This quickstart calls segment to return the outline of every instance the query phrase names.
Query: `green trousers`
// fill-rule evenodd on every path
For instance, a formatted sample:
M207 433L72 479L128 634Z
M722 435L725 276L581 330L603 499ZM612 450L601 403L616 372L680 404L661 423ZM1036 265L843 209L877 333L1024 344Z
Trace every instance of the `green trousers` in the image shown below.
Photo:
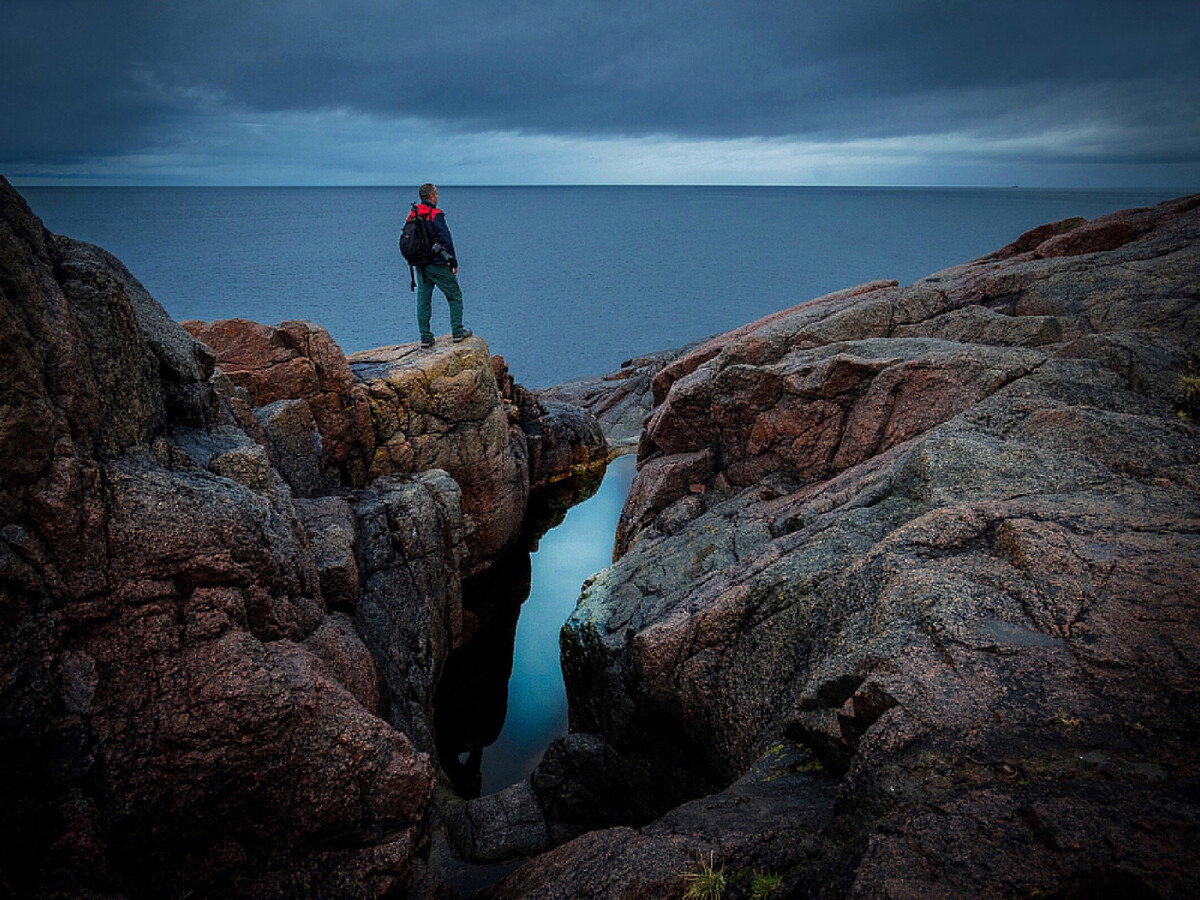
M416 273L417 287L417 317L421 340L433 339L431 327L432 301L433 289L435 285L444 293L449 305L451 332L457 335L463 331L463 311L462 292L456 277L449 267L440 265L428 265Z

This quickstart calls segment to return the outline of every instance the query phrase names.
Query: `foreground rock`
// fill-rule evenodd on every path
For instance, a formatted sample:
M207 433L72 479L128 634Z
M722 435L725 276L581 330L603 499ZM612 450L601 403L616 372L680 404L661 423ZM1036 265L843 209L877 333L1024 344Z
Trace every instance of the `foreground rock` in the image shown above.
M402 346L349 360L320 327L299 321L270 327L242 320L176 325L118 261L98 248L47 233L14 190L0 178L0 342L5 352L0 428L0 892L21 896L391 896L440 890L427 869L436 781L432 707L445 660L463 637L462 582L520 535L530 489L604 466L608 449L594 419L578 409L542 405L517 386L479 338L418 356Z
M345 614L328 615L308 535L289 489L223 398L211 353L174 323L117 260L97 248L47 233L14 191L0 178L0 342L5 350L0 441L0 885L16 896L310 895L325 892L364 896L402 889L413 879L436 767L406 736L375 714L381 696L373 659Z
M713 853L732 881L727 896L750 896L755 875L779 876L779 896L1196 896L1200 837L1200 428L1178 414L1194 407L1185 379L1200 360L1200 197L1145 210L1045 226L994 255L903 287L880 282L812 301L694 349L661 369L654 382L658 402L641 438L639 473L623 515L619 561L588 584L562 636L573 731L533 782L572 770L577 823L646 822L705 786L718 791L640 829L597 830L533 861L492 890L494 897L679 896L699 854ZM630 783L639 805L608 787Z

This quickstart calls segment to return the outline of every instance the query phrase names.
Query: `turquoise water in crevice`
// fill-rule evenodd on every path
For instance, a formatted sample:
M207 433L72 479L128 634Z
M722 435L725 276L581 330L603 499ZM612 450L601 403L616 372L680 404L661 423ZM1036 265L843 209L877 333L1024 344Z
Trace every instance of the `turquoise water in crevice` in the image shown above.
M448 659L438 697L437 725L441 760L461 795L491 794L530 775L551 741L567 732L567 701L561 670L558 637L560 629L574 609L585 579L611 564L616 525L635 472L635 457L623 456L610 463L597 492L568 510L562 521L543 535L532 553L519 552L501 563L488 578L464 586L464 647Z

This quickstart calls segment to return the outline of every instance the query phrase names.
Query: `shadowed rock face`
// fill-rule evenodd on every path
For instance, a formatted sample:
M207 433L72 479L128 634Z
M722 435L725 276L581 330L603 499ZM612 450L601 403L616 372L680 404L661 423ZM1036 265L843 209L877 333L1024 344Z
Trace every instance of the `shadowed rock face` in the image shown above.
M532 392L513 381L503 357L493 356L493 366L503 402L511 422L519 426L526 442L529 467L531 492L543 492L558 484L602 475L610 456L608 432L592 411L580 404L562 401L539 392Z
M356 608L356 623L379 666L387 697L386 719L411 737L420 749L433 753L432 717L434 693L446 657L462 636L462 595L460 565L465 555L461 492L446 472L434 471L407 478L394 476L376 481L356 505L357 531L356 553L361 589Z
M617 896L679 896L697 853L714 852L729 874L744 874L729 896L748 896L754 870L779 873L787 896L1196 895L1200 797L1200 428L1176 415L1187 404L1182 380L1200 361L1200 197L1152 208L1040 228L993 255L905 286L879 282L812 301L713 341L674 360L655 376L657 404L641 435L640 470L623 515L617 563L588 583L561 637L573 734L547 757L556 767L533 780L575 770L575 822L645 821L686 796L681 768L724 791L641 828L593 832L535 860L491 891L495 897L570 897L602 885ZM619 809L603 787L626 779L659 808ZM677 784L674 799L650 791Z
M374 662L346 615L328 616L310 543L289 489L222 398L211 352L174 324L118 261L96 248L47 233L6 181L0 180L0 340L4 353L0 445L0 885L17 895L64 895L301 894L332 890L371 895L408 884L434 782L434 765L404 735L374 714L382 701ZM354 603L357 593L345 589L340 602Z

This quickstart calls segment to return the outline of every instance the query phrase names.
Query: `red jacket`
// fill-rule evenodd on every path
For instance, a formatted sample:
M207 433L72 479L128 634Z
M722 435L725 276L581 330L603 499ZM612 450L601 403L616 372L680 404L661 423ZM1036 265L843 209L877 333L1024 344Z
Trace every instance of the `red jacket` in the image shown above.
M458 264L451 235L445 220L444 211L420 201L409 214L408 219L418 216L430 222L432 228L435 254L439 254L446 265L452 268L456 268Z

